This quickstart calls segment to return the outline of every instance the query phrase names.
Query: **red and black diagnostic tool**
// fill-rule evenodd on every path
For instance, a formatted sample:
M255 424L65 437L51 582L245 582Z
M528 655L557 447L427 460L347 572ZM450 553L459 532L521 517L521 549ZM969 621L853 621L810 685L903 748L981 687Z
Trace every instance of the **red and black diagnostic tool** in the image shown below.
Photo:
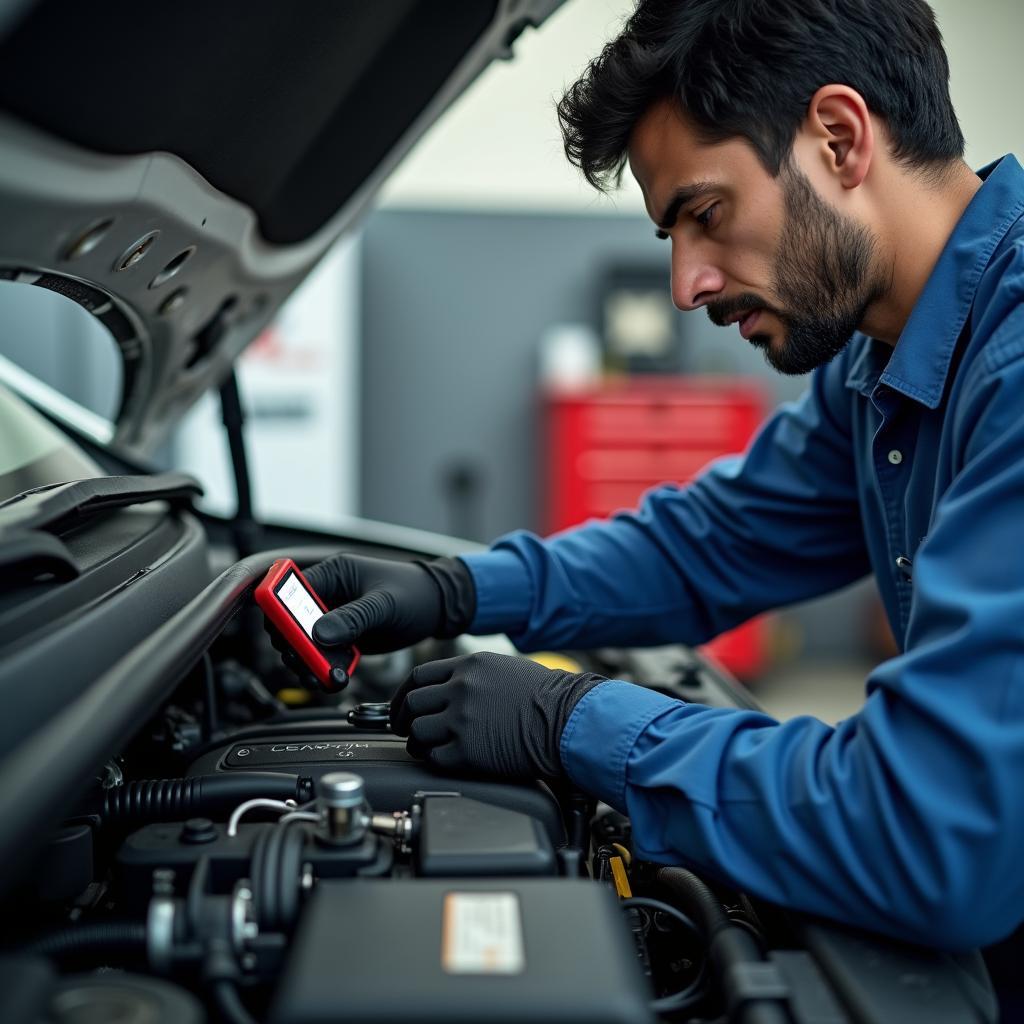
M255 591L255 600L266 616L282 635L325 690L335 692L344 688L359 662L360 652L354 647L341 647L326 652L313 641L313 625L328 610L291 559L280 559L274 562L266 576ZM344 681L337 679L338 675L337 668L344 672Z

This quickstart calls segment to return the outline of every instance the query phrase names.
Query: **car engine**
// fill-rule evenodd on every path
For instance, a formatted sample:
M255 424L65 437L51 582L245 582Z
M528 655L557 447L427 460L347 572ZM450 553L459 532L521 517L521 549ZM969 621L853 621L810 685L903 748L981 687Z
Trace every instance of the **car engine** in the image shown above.
M415 664L480 649L512 650L502 637L465 637L364 658L343 694L301 690L266 635L251 592L282 550L305 565L342 547L400 558L421 554L282 531L266 541L288 545L232 562L230 547L218 574L206 564L219 526L177 506L191 499L182 479L66 485L6 511L9 539L45 519L83 568L73 581L53 573L53 545L10 544L6 561L12 586L0 595L0 692L11 711L0 727L9 751L0 770L0 865L0 1018L7 1024L111 1022L379 1022L532 1021L622 1024L659 1020L829 1021L901 1019L890 1011L927 1002L954 1020L990 1020L991 1001L976 962L862 937L761 904L683 866L647 863L634 855L629 818L566 785L446 775L413 758L388 728L387 701ZM705 659L681 646L651 650L552 652L539 659L644 683L676 697L722 706L752 706L751 699ZM120 506L96 511L96 492L119 495ZM160 577L171 566L177 591Z

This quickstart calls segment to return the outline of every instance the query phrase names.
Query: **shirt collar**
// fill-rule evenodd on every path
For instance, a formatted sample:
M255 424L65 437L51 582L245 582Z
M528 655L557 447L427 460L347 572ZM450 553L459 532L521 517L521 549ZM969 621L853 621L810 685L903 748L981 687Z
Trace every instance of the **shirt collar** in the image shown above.
M1000 241L1024 211L1024 170L1013 155L1008 155L977 172L984 182L973 197L946 244L894 348L870 338L853 359L845 384L867 395L880 382L934 410L940 403L958 337L966 323L981 276Z

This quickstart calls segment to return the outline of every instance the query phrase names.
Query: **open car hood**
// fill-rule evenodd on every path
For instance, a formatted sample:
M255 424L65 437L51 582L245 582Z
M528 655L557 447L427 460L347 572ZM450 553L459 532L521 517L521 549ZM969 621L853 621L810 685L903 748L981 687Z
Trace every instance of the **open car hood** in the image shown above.
M214 385L336 239L358 220L389 173L425 130L493 59L510 57L512 42L527 25L539 25L563 0L309 0L301 4L224 0L167 5L108 0L97 5L68 0L23 0L0 10L0 276L57 291L79 303L114 334L124 361L124 388L113 441L120 450L143 455L154 448L202 392Z

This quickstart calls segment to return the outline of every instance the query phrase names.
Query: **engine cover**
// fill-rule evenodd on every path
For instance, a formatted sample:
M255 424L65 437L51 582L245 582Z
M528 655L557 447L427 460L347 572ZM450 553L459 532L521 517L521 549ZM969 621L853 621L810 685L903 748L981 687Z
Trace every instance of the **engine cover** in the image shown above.
M397 737L347 728L340 723L320 732L314 726L308 734L285 733L261 735L258 739L237 741L207 752L189 766L188 776L225 772L271 771L308 776L315 780L325 773L342 769L360 774L365 780L367 800L374 811L407 810L416 793L453 793L529 815L541 822L555 848L566 844L565 828L559 804L549 789L540 783L513 783L483 778L471 778L444 774L411 757L405 750L405 741Z
M343 1019L368 1024L477 1024L481 1022L587 1022L591 1024L647 1024L652 1021L650 996L623 916L608 889L585 880L508 878L488 880L363 880L323 882L314 891L293 941L270 1015L271 1024L330 1024Z

